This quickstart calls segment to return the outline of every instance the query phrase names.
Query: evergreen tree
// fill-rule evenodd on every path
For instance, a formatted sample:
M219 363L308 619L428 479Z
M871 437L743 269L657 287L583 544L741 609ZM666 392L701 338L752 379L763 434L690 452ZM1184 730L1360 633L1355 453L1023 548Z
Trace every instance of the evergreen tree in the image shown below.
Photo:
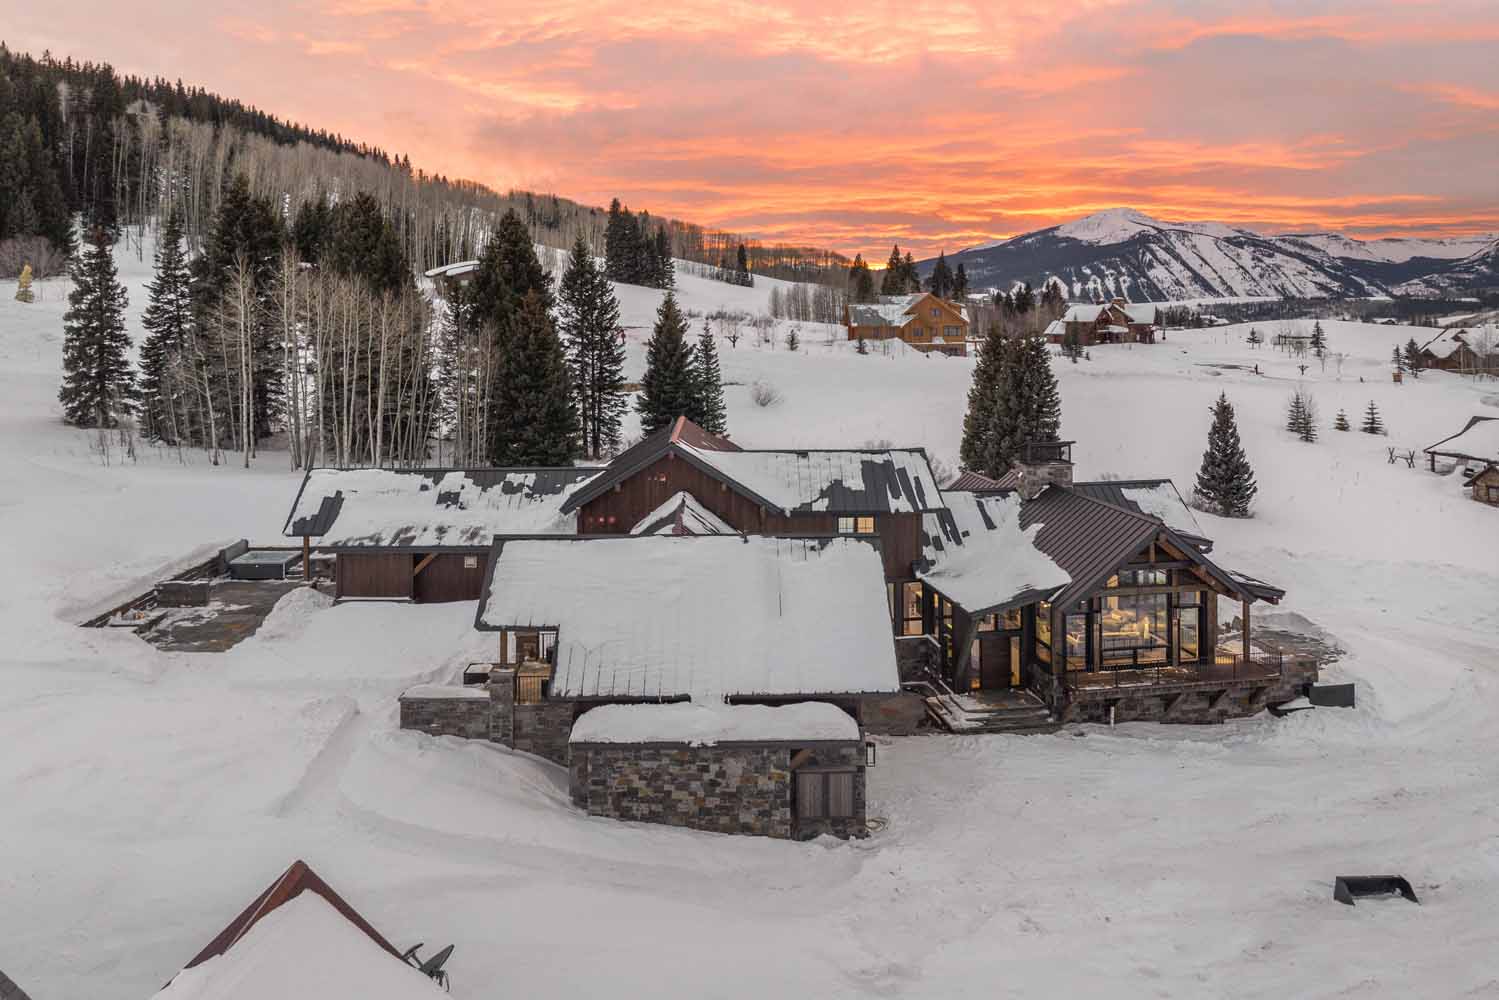
M1009 471L1009 459L996 454L994 429L1000 402L1001 381L1008 366L1008 357L1012 342L1005 338L997 326L992 326L980 347L968 395L968 403L959 457L964 468L997 478Z
M1405 347L1405 365L1413 377L1418 378L1422 366L1421 348L1412 337Z
M1334 429L1338 431L1349 431L1351 428L1345 411L1340 408L1335 418Z
M480 322L497 324L502 328L527 293L535 292L549 310L552 305L551 279L539 261L529 231L512 207L505 212L481 254L472 284L476 319Z
M1385 428L1375 402L1371 399L1366 410L1363 422L1360 429L1364 433L1381 435L1385 433Z
M1024 392L1018 427L1019 436L1017 446L1032 441L1057 441L1061 420L1061 400L1058 385L1050 363L1050 353L1044 338L1037 336L1022 340L1020 355Z
M849 294L849 301L857 304L872 302L875 297L873 278L872 273L861 255L857 254L850 269Z
M599 269L581 233L576 238L559 289L559 314L561 331L566 341L574 394L581 420L583 456L597 459L614 448L619 442L621 417L626 404L623 392L625 349L621 340L618 305L609 281Z
M144 431L149 438L175 444L183 439L187 430L182 388L177 384L173 374L183 369L193 331L191 273L187 262L182 220L175 207L169 214L159 234L155 255L153 280L148 284L148 302L141 319L146 332L140 353L142 411Z
M721 372L716 344L706 318L698 340L695 359L697 380L697 414L692 419L710 433L721 434L727 433L727 413L724 398Z
M1309 443L1315 442L1317 436L1315 406L1310 396L1299 388L1291 397L1287 413L1287 429L1298 436L1299 440Z
M929 277L927 288L932 294L941 299L947 299L951 296L953 285L953 278L950 268L946 261L944 252L939 252L939 256Z
M534 289L525 294L512 321L507 354L493 403L497 419L496 447L490 458L496 465L555 466L568 464L578 454L578 422L569 394L569 373L563 350L544 297Z
M17 301L30 304L34 302L34 292L32 288L33 280L33 274L29 262L24 264L18 279L18 285L15 297Z
M1325 356L1327 345L1326 337L1319 321L1315 321L1310 338L1309 345L1313 351L1316 357L1321 358Z
M687 326L672 292L668 290L658 311L652 335L647 345L647 364L636 406L641 418L642 431L651 434L668 425L679 416L691 416L697 412L698 392L698 374L695 368L692 347L686 340Z
M1205 509L1224 517L1248 517L1252 500L1257 490L1254 475L1241 443L1233 408L1222 392L1212 408L1213 419L1208 438L1208 443L1197 478L1195 490L1198 501Z
M319 261L324 244L332 227L332 209L321 195L311 200L304 202L299 208L292 227L292 241L301 262L315 263Z
M74 257L69 268L74 287L69 295L69 307L64 316L63 383L59 393L66 422L81 427L114 427L120 417L132 415L138 395L135 375L128 358L131 341L125 329L124 314L127 301L125 286L119 282L112 256L112 245L104 227L94 227L86 243Z
M952 297L959 302L966 300L969 292L969 283L964 262L960 261L956 267L953 280Z
M1402 373L1406 371L1406 363L1405 356L1400 346L1396 345L1392 351L1392 364L1394 371Z
M747 250L744 242L738 245L736 256L736 267L739 272L747 274L750 271Z
M329 215L326 228L321 235L318 259L323 265L338 273L362 277L376 294L402 292L414 288L412 269L402 249L400 239L375 198L367 192L360 192L354 198L341 202Z
M669 240L665 227L661 227L656 230L654 245L654 272L652 285L657 288L666 289L674 288L674 263Z
M1263 342L1263 338L1256 328L1252 327L1247 336L1247 341L1253 348Z
M907 251L902 261L901 268L903 276L904 293L912 293L921 291L921 283L915 261L910 251Z
M898 245L894 245L881 279L880 295L900 295L906 292L904 263Z

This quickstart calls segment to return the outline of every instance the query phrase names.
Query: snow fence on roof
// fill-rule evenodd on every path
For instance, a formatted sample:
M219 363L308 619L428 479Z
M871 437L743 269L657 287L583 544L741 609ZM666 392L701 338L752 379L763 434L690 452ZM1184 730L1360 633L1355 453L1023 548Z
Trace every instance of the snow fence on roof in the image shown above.
M605 705L585 713L573 726L570 742L576 744L598 743L609 744L680 743L698 747L730 742L779 742L856 741L861 736L857 722L844 711L828 703L807 702L780 706L748 705L701 705L688 703Z
M870 543L852 538L800 539L728 536L640 536L581 540L516 539L504 543L493 568L490 588L479 612L479 623L492 628L556 628L557 634L551 692L555 698L687 698L701 705L715 705L734 695L795 695L899 691L881 554Z

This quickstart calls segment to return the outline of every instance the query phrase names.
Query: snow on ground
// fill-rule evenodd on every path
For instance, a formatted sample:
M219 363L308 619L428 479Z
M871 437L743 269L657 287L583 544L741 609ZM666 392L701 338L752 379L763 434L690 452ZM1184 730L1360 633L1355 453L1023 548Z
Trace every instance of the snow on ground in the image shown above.
M14 282L0 284L0 543L11 571L0 577L0 845L0 966L35 997L147 998L296 857L307 860L398 946L454 943L453 996L581 996L620 991L665 997L1111 995L1126 997L1481 996L1499 991L1499 797L1499 677L1499 515L1465 498L1456 479L1387 463L1386 444L1419 449L1496 407L1495 386L1435 373L1395 387L1386 368L1391 346L1419 331L1324 321L1343 370L1311 360L1304 380L1321 413L1322 441L1303 445L1279 428L1300 363L1268 346L1249 349L1241 326L1170 334L1163 345L1093 349L1090 362L1057 364L1079 476L1170 476L1188 493L1218 391L1232 399L1261 487L1255 520L1239 523L1198 515L1223 561L1288 588L1284 611L1314 620L1349 653L1329 676L1359 682L1360 707L1200 729L1134 725L1023 738L926 736L887 741L870 776L871 813L887 823L867 842L798 844L710 835L588 818L568 805L563 770L502 748L397 730L396 695L410 685L447 679L490 646L471 629L472 606L341 605L288 597L260 633L227 654L164 653L119 630L80 630L75 623L180 562L236 536L275 542L298 482L281 456L265 455L249 470L163 452L122 463L56 421L63 281L40 281L34 306L13 302ZM798 353L745 341L722 350L734 437L748 446L916 444L953 461L972 361L892 352L862 356L805 324ZM1388 872L1410 877L1424 905L1330 901L1335 874ZM683 278L683 305L705 313L725 305L759 312L768 293ZM1355 421L1372 398L1391 429L1388 439L1330 430L1338 407ZM646 326L660 293L626 290L626 322ZM754 380L774 384L782 401L760 408L748 396ZM126 269L135 317L144 303L143 267ZM631 330L631 360L639 371L645 329Z

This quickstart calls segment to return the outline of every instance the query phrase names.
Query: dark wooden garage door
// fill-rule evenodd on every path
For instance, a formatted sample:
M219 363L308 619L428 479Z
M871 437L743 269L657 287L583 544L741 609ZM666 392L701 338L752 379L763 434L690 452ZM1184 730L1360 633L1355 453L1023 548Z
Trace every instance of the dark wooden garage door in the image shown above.
M482 554L443 553L432 559L414 579L414 596L417 601L425 603L477 600L482 594L486 557ZM415 564L420 565L425 556L420 554L415 559Z
M337 596L341 598L411 598L413 557L408 554L354 554L340 553L337 559Z

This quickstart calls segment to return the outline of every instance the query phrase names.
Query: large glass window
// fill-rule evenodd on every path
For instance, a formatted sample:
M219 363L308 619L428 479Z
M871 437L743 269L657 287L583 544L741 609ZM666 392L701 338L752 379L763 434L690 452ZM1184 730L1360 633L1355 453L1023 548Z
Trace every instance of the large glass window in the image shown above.
M1201 654L1201 608L1194 606L1179 608L1178 637L1178 661L1185 663L1197 662Z
M1106 596L1102 599L1102 610L1100 615L1102 658L1105 664L1121 665L1165 662L1167 646L1167 598L1165 594Z
M892 583L887 585L893 624L896 635L917 636L925 634L923 618L922 583L912 581L898 584Z
M1084 612L1067 615L1065 620L1066 636L1066 661L1068 669L1073 670L1085 669L1087 665L1087 629L1088 615Z
M1051 604L1047 602L1038 602L1035 613L1036 657L1042 662L1048 664L1052 663L1051 650Z

